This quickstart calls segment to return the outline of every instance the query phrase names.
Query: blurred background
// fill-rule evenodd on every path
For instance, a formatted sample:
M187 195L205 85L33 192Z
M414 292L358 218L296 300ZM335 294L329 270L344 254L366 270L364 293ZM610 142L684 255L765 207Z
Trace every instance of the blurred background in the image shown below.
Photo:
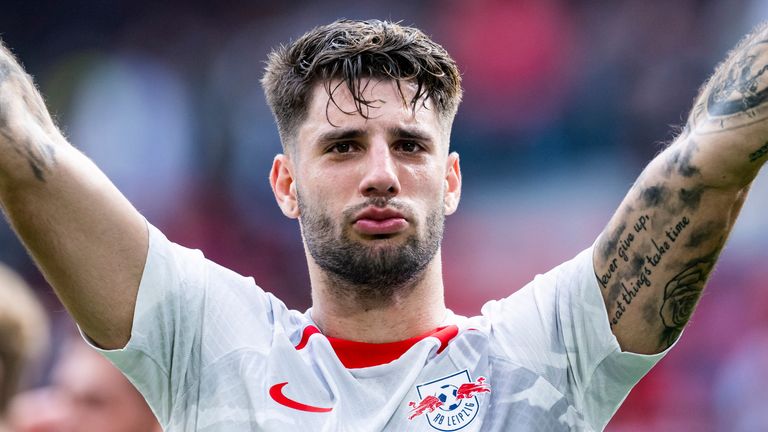
M674 136L675 127L683 123L698 88L731 47L760 20L768 19L767 0L618 0L330 1L236 1L60 0L53 2L1 0L0 35L33 76L70 141L94 159L145 216L177 243L203 250L209 258L248 276L299 311L310 306L308 278L297 224L281 215L266 180L273 156L281 147L259 83L268 49L337 18L382 18L417 26L449 49L464 75L465 99L455 122L451 146L461 154L465 188L459 212L448 219L444 253L448 306L459 314L476 315L485 301L509 295L540 273L575 255L592 243L644 165ZM635 390L608 427L607 431L768 431L768 272L768 182L765 171L756 184L690 327L678 345ZM31 281L48 308L54 325L52 362L73 325L7 226L0 226L0 258ZM31 379L30 385L46 384L50 371Z

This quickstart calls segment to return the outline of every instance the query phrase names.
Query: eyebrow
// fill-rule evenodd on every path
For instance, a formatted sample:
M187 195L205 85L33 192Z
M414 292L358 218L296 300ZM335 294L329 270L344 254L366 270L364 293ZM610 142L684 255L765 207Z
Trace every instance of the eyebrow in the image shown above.
M324 143L331 142L355 139L367 136L368 132L366 130L353 128L354 129L335 129L324 133L319 136L318 142ZM429 134L418 128L413 128L393 127L387 129L387 135L403 139L413 139L429 142L433 141Z
M421 140L419 141L431 142L432 140L431 136L427 133L423 131L419 128L406 128L396 127L394 128L389 128L387 131L390 136L395 136L399 138Z
M335 129L324 133L319 136L318 142L330 142L346 140L357 138L367 135L367 132L361 129Z

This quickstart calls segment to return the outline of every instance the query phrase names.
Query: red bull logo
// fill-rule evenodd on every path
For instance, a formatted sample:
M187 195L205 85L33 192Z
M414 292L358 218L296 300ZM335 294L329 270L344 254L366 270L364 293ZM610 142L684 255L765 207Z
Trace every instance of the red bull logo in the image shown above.
M480 376L476 381L472 381L467 370L465 370L415 387L420 398L418 402L410 401L408 405L411 409L408 415L409 420L423 416L433 428L442 431L455 431L468 425L476 416L480 406L477 395L491 392L490 385L485 377Z
M479 376L476 382L466 383L463 384L458 388L456 398L459 399L467 399L472 397L476 394L483 393L491 393L490 385L485 383L486 377Z
M419 416L427 412L431 413L432 412L443 404L437 397L433 395L429 395L417 403L412 401L408 403L412 408L409 416L409 420Z

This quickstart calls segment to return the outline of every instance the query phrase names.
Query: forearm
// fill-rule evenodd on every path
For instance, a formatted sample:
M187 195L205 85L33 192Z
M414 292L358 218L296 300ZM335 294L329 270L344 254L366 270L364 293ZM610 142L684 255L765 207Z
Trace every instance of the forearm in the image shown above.
M605 302L611 327L623 349L641 353L659 352L672 344L689 321L707 280L725 243L748 192L750 184L768 157L768 28L762 26L741 42L718 68L713 76L701 89L683 133L648 165L631 189L599 238L594 255L595 271Z
M99 169L84 155L68 144L56 127L31 79L5 48L0 47L0 201L5 215L66 307L87 334L104 347L115 348L122 346L129 338L137 291L147 253L148 241L145 223L142 217Z
M742 40L729 54L726 60L719 65L713 75L702 88L690 113L684 134L675 145L686 151L689 156L695 158L703 180L715 187L744 187L752 181L761 167L768 159L768 25L763 24Z
M39 93L28 75L5 47L0 44L0 185L3 189L12 188L28 181L44 182L55 165L57 148L68 145L51 118Z

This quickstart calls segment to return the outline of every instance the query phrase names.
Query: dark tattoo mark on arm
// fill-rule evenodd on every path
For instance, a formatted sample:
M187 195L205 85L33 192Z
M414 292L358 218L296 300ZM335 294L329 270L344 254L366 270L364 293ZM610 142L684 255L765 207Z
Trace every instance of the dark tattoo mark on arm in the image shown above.
M686 179L700 174L700 169L696 166L692 164L691 160L694 153L698 151L698 144L691 139L688 144L676 150L668 160L666 167L665 173L667 176L675 172Z
M668 199L668 190L666 187L659 185L649 187L642 192L642 196L643 202L646 207L656 207Z
M685 248L698 248L704 243L711 240L716 233L722 232L723 228L723 224L712 221L714 222L709 222L691 232L688 240L685 244Z
M739 56L735 59L731 67L712 88L707 101L707 110L711 116L726 116L744 112L751 116L755 114L748 111L768 101L768 88L760 89L759 82L760 77L768 70L768 66L764 65L753 72L758 55L747 49L742 49ZM764 44L768 41L762 40L755 45Z
M49 143L40 143L36 145L24 142L20 142L13 137L0 127L0 136L12 143L14 152L25 158L36 179L42 182L46 182L45 175L45 171L51 164L55 164L55 147Z
M671 346L677 339L688 322L701 295L705 283L713 265L712 261L700 261L691 265L671 279L664 288L664 299L659 312L664 328L661 338L660 343L664 348Z
M54 147L48 143L38 143L35 145L28 145L25 149L27 161L35 176L40 182L45 182L45 172L54 161L55 151Z
M768 152L768 142L761 147L757 150L749 155L749 161L751 162L755 162L759 160L765 156Z
M11 126L13 122L10 118L14 109L14 104L21 105L23 110L36 120L36 126L46 132L51 132L55 127L47 112L45 105L31 79L15 60L10 52L0 43L0 136L13 151L25 159L35 178L41 182L45 182L45 176L52 165L56 163L55 156L55 147L49 136L42 135L36 137Z
M708 188L703 185L699 185L689 189L681 188L678 193L678 197L682 205L686 208L693 211L697 210L700 204L701 199L703 192Z

